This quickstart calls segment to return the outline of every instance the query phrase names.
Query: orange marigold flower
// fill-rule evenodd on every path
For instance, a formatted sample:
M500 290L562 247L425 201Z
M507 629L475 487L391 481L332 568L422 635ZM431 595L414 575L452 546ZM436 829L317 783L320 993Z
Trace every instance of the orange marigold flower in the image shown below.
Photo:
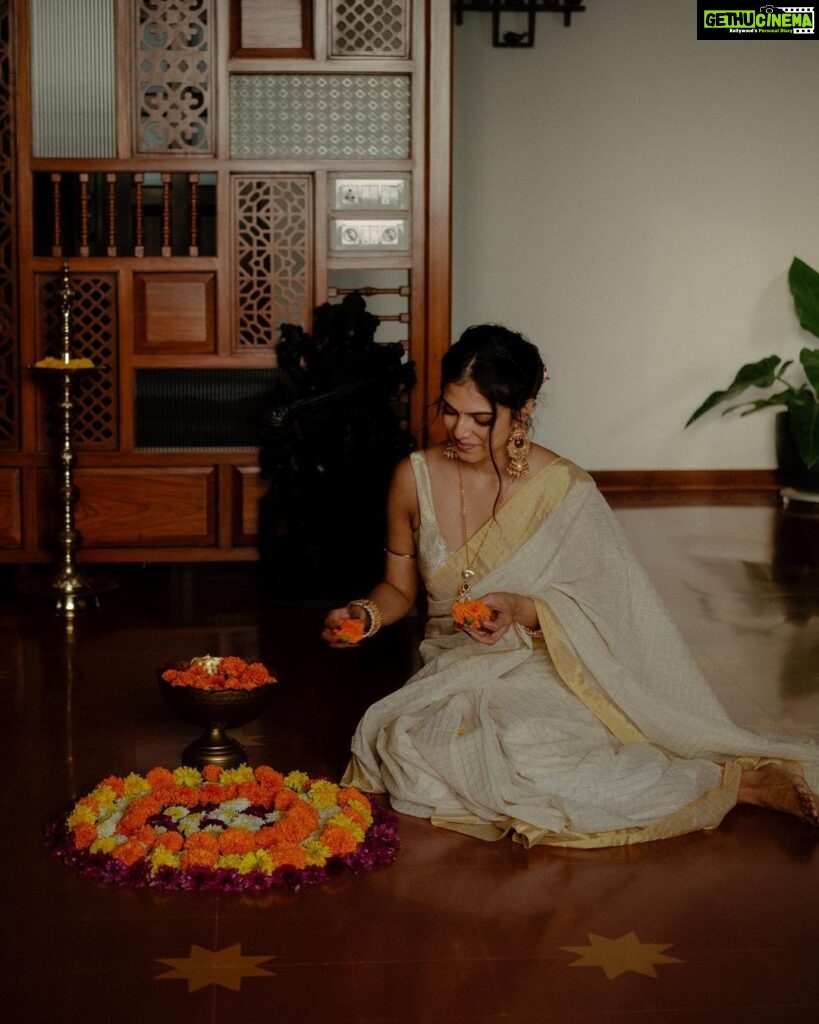
M215 764L207 764L201 769L201 773L206 781L210 783L217 783L221 776L223 768Z
M191 786L178 785L165 794L169 804L176 804L192 808L196 807L200 800L199 789Z
M185 868L195 865L214 866L219 855L218 837L214 833L208 832L197 832L188 837L182 852L182 863Z
M317 810L303 801L300 801L301 806L295 806L287 812L285 816L273 825L273 829L283 841L295 843L307 838L317 828L319 819Z
M73 830L74 842L77 849L84 849L90 846L97 838L98 833L96 827L89 823L84 823L79 825Z
M212 832L195 832L188 837L185 845L187 849L208 849L214 852L218 852L218 836Z
M142 843L134 839L128 839L126 842L116 846L112 852L114 858L128 866L132 865L138 860L144 856L146 851Z
M125 783L123 778L113 775L103 780L96 788L108 787L112 789L117 796L122 796L125 789Z
M354 645L360 642L363 638L365 632L364 623L361 619L355 618L344 618L337 623L333 628L334 640L347 645Z
M264 826L254 833L256 843L258 848L269 849L274 846L281 844L283 840L282 836L277 832L275 826Z
M219 851L223 854L243 854L251 852L259 847L258 834L235 828L227 828L217 838Z
M268 766L263 765L254 769L254 776L264 786L269 787L277 791L283 787L284 778L283 774Z
M181 860L183 868L189 868L195 866L201 866L213 868L218 860L218 852L203 848L189 849L186 846L183 850L181 856Z
M122 816L116 827L116 831L122 834L132 835L143 826L149 817L162 811L163 805L162 801L152 794L137 797L132 802Z
M293 843L285 843L276 846L270 850L270 854L273 861L276 866L286 865L301 869L307 867L307 855L303 848L297 844Z
M346 807L352 801L358 802L364 805L368 810L372 809L369 799L357 789L353 787L345 787L340 789L337 798L338 807Z
M333 855L340 855L353 852L358 845L355 839L349 831L336 825L328 825L323 831L320 837L321 842L325 844L330 850Z
M274 803L275 809L282 812L287 812L298 803L302 802L299 796L290 790L285 789L276 794Z
M199 788L199 803L221 803L222 801L235 798L236 793L236 788L235 784L224 786L214 783L206 783Z
M219 668L220 672L225 675L241 675L247 665L244 660L235 656L225 656L221 661Z
M142 843L146 850L150 850L156 845L157 835L156 831L152 826L144 825L130 838L135 839Z
M272 807L275 797L275 790L259 784L251 782L245 782L237 784L237 796L247 799L252 805L260 805L268 808Z
M372 823L372 816L353 806L348 805L344 807L344 815L356 823L365 833Z
M458 626L470 629L481 629L484 623L492 620L493 611L484 602L477 600L458 602L452 605L451 612L453 619Z
M162 834L158 835L156 842L156 846L160 846L170 851L175 853L182 849L185 843L184 837L178 832L167 832Z
M172 772L166 768L162 767L156 767L147 772L145 777L153 790L164 789L173 786L174 782Z

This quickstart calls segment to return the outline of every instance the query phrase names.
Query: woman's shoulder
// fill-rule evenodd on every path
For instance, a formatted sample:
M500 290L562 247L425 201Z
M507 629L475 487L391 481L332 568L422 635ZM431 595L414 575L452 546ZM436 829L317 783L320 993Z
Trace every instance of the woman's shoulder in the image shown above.
M418 452L414 452L399 461L394 468L391 485L392 492L412 503L416 501L417 485L416 467L418 463Z
M557 462L566 461L557 453L538 444L532 444L529 454L529 461L531 469L535 472L552 465Z

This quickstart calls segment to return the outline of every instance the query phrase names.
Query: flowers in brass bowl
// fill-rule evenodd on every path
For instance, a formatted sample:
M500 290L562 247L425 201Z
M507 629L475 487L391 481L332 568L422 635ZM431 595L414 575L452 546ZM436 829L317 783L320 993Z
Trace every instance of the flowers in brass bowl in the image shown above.
M226 728L244 725L258 717L268 706L276 679L261 663L249 663L238 657L230 656L222 658L207 655L185 662L178 662L157 671L160 691L168 706L182 718L205 729L204 733L183 751L182 764L199 768L211 763L228 769L246 762L246 751L240 743L225 732Z

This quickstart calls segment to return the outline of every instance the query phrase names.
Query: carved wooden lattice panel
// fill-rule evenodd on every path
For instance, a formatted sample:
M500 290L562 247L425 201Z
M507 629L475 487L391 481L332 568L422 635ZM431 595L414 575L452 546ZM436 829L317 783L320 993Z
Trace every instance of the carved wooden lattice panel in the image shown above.
M332 56L371 56L406 57L409 53L409 14L410 0L329 0L329 21L331 29L331 43L330 52Z
M98 372L79 376L74 387L75 408L73 423L75 445L78 449L95 450L114 450L118 449L117 382L117 342L118 334L116 277L112 274L71 274L71 284L75 297L71 311L71 356L77 358L89 358L106 368ZM47 355L58 355L62 349L62 328L59 297L59 275L37 274L36 278L38 358ZM38 446L40 450L50 449L59 435L59 424L55 415L54 403L55 395L45 386L38 391Z
M410 76L405 74L249 74L230 76L230 119L231 155L235 158L352 159L380 160L407 157L410 153Z
M16 263L15 198L15 135L13 98L11 89L13 66L11 40L11 13L9 0L0 0L0 449L13 449L18 447L18 409L16 349L17 299L15 272Z
M137 67L136 72L138 152L184 152L209 153L213 152L212 71L213 57L211 0L138 0L136 34Z
M307 326L312 305L312 178L308 175L265 175L261 176L235 176L233 180L233 226L236 252L234 288L235 301L234 350L274 348L278 341L280 325L285 322Z

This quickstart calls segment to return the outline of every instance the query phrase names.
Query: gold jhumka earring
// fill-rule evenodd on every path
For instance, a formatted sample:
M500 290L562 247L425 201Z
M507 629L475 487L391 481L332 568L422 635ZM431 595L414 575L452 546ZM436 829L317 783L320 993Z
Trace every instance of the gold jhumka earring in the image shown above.
M448 440L444 447L444 456L450 460L458 460L459 458L457 447L455 443Z
M505 470L509 476L516 479L526 476L529 471L528 457L531 447L531 443L525 426L517 421L512 428L507 441L506 448L509 461Z

